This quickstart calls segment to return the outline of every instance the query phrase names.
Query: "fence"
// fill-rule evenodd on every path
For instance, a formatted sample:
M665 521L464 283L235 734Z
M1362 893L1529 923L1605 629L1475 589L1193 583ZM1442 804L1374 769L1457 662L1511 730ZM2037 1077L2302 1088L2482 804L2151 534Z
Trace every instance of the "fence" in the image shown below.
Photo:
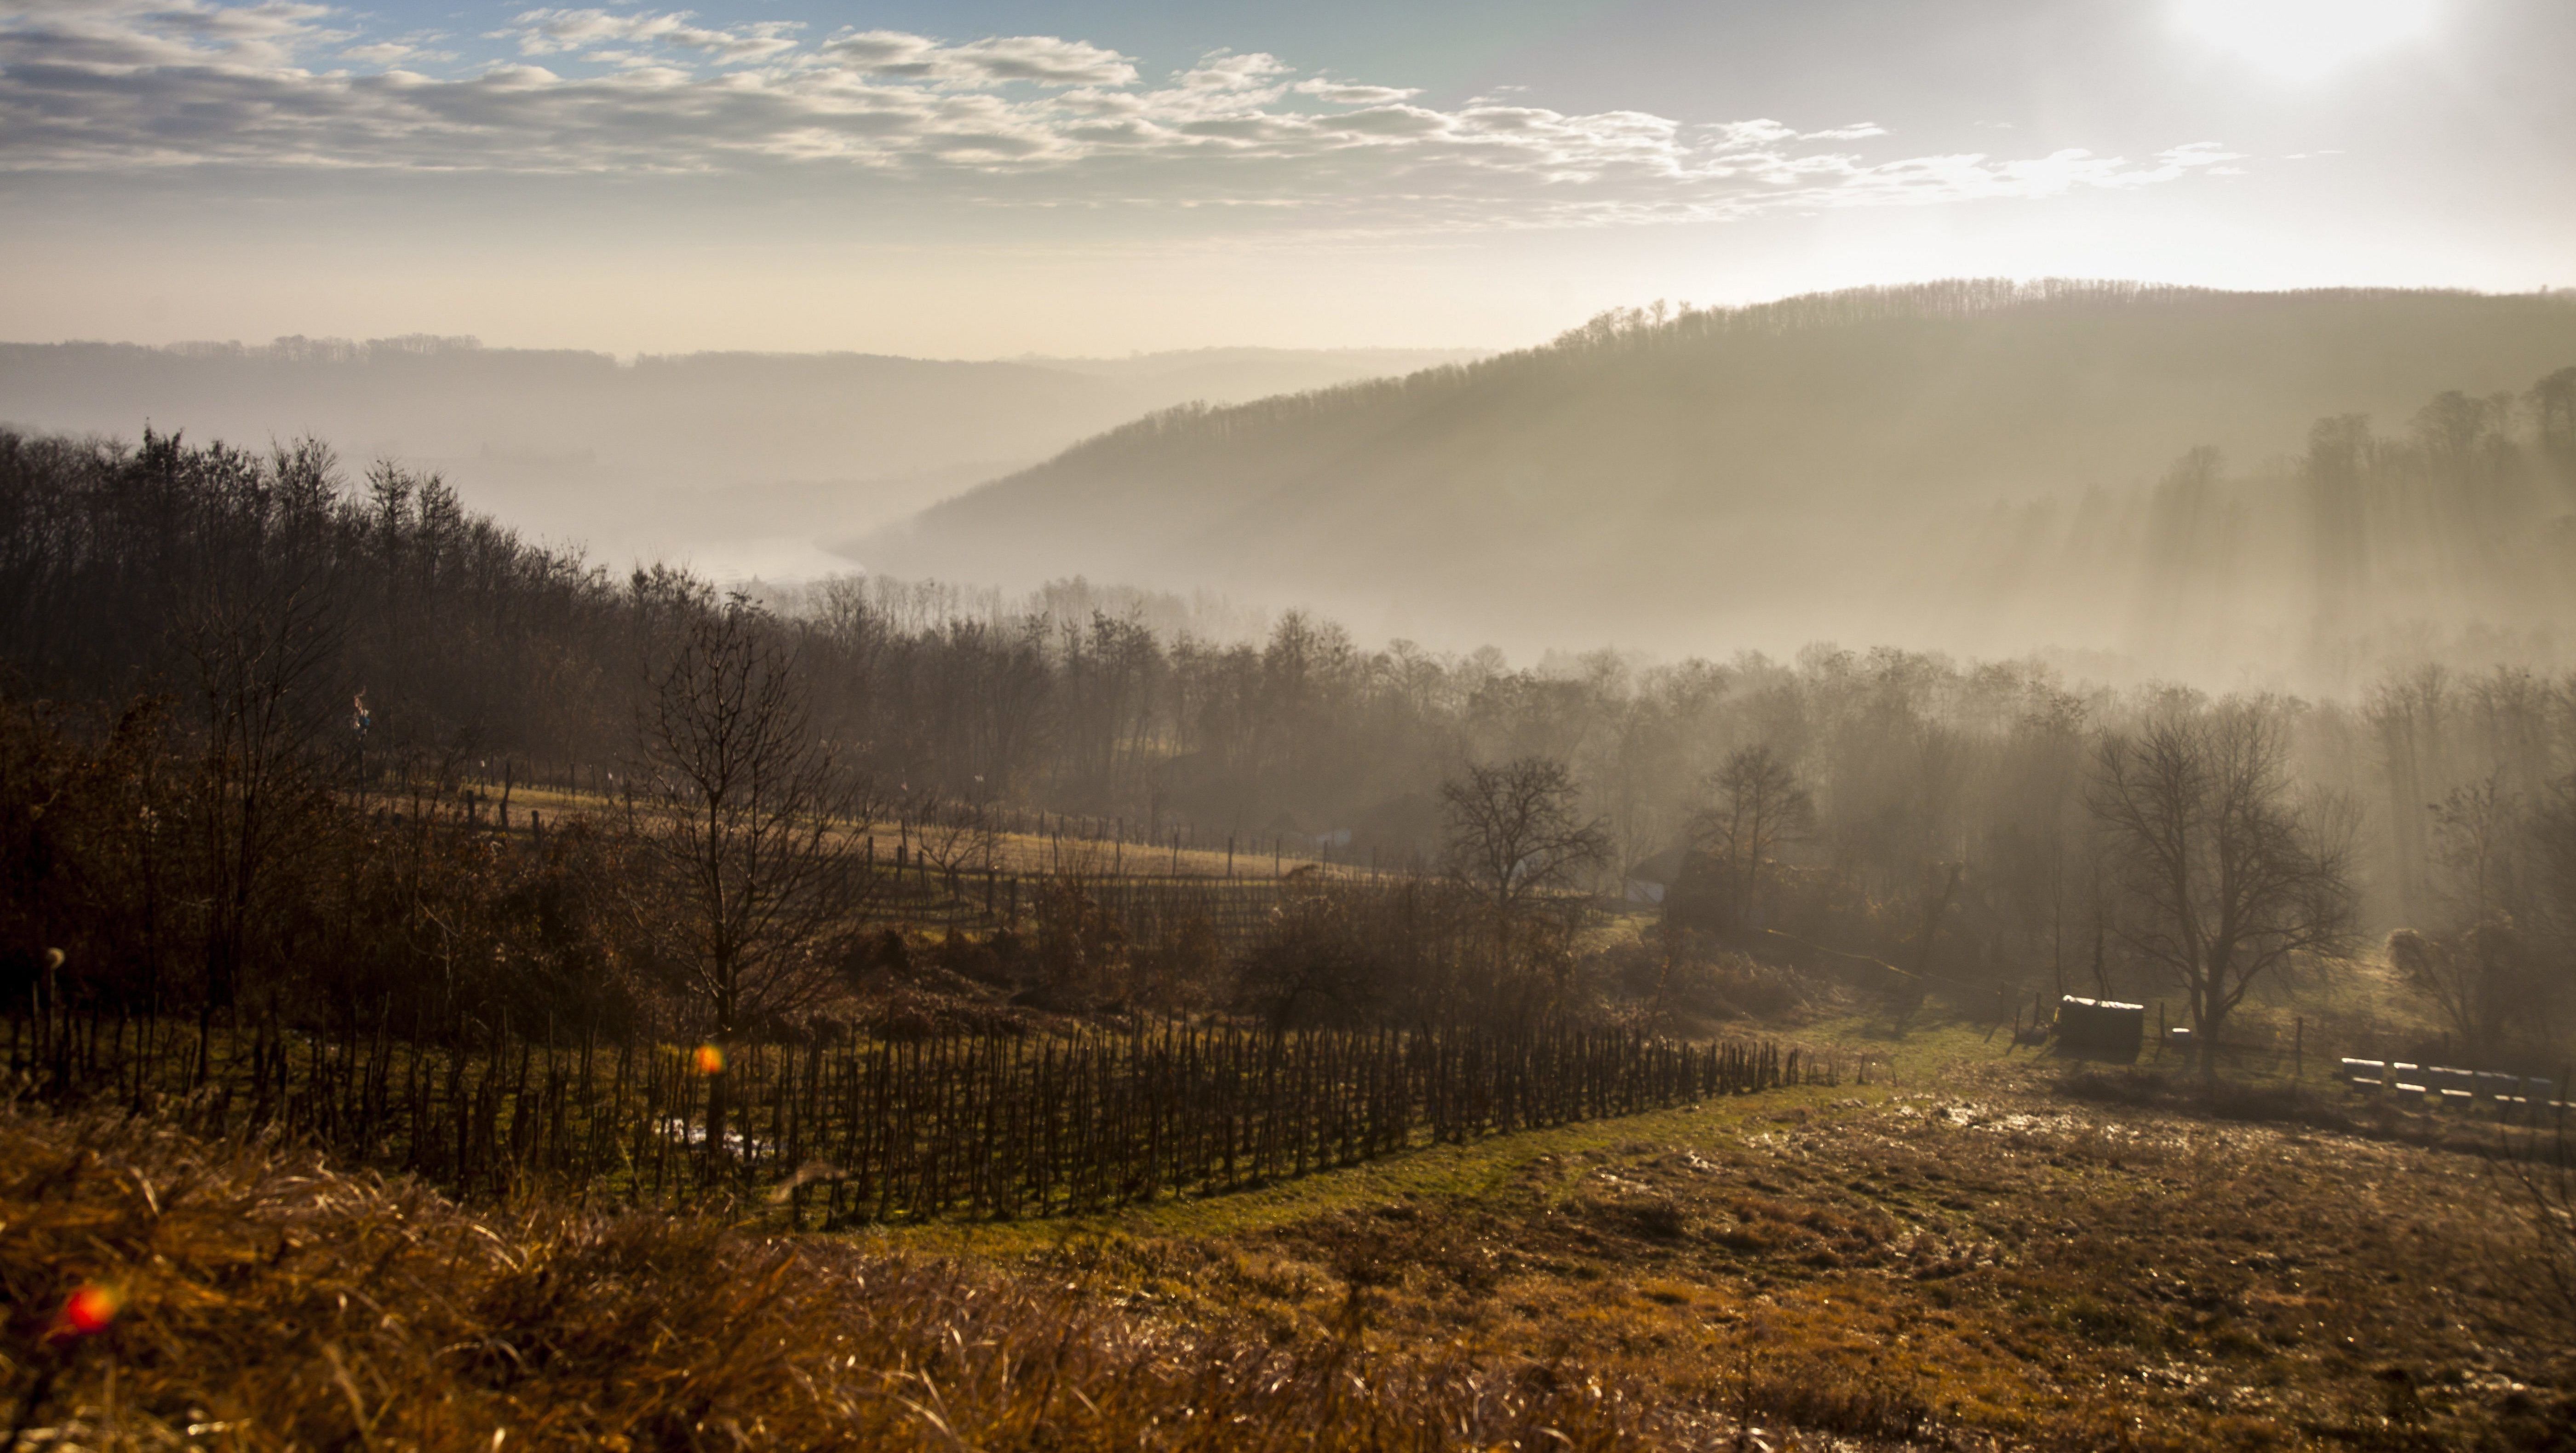
M813 1209L829 1224L958 1214L1008 1218L1092 1211L1173 1195L1221 1193L1381 1157L1413 1146L1635 1113L1719 1096L1841 1080L1838 1061L1768 1043L1685 1043L1627 1031L1576 1028L1418 1033L1179 1028L1032 1036L953 1035L906 1042L860 1040L741 1046L720 1067L696 1051L634 1040L564 1044L494 1033L472 1047L418 1043L386 1033L339 1040L264 1025L222 1034L151 1020L30 1021L11 1021L11 1067L39 1095L168 1111L204 1134L277 1128L362 1162L410 1171L469 1196L549 1183L614 1200L669 1205L769 1191L800 1225Z
M2461 1112L2485 1107L2507 1122L2518 1113L2536 1126L2544 1115L2563 1113L2571 1108L2569 1080L2563 1075L2559 1080L2396 1061L2344 1057L2339 1060L2340 1075L2354 1090L2366 1093L2384 1093L2431 1107L2438 1106Z

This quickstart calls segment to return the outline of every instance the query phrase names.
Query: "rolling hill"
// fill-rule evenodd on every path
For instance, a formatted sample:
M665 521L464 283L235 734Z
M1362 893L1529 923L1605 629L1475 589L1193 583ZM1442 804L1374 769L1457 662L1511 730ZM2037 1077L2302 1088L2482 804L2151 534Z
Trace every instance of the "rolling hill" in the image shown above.
M1161 587L1216 587L1275 604L1317 604L1359 625L1444 644L1631 645L1667 652L1789 647L1827 637L1998 652L2049 646L2155 657L2164 623L2140 619L2141 564L2161 481L2196 447L2219 507L2246 512L2230 539L2229 592L2264 602L2263 636L2316 631L2303 587L2317 567L2299 494L2310 430L2320 418L2360 414L2399 444L2432 398L2454 390L2479 404L2501 440L2526 429L2527 409L2487 404L2576 361L2576 296L2400 291L2234 293L2125 284L1958 282L1810 296L1739 309L1606 316L1547 345L1477 362L1228 407L1186 406L1131 423L855 542L845 551L875 569L1013 584L1078 573ZM2546 536L2575 500L2558 484L2517 476L2514 507L2478 526ZM2503 602L2516 627L2564 621L2566 597L2543 587ZM2450 606L2438 587L2404 608L2440 617ZM2377 619L2325 622L2331 632L2379 628Z
M1185 401L1234 401L1406 371L1472 354L1435 350L1205 350L1109 360L1065 359L959 362L854 354L699 353L619 359L593 352L482 347L466 339L409 338L368 342L286 339L267 345L0 344L0 425L135 438L144 425L256 447L310 433L330 441L352 467L386 454L444 474L469 503L543 537L587 544L610 563L669 555L718 570L807 573L847 567L817 545L885 523L1126 420Z

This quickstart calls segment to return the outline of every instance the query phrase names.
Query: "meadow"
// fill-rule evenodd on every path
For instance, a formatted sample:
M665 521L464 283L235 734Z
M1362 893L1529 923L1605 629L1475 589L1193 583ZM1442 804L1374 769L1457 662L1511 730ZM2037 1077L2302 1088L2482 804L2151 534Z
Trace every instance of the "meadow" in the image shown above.
M213 1134L119 1106L49 1113L22 1093L6 1109L0 1272L10 1290L12 1387L29 1447L555 1447L984 1447L2531 1448L2576 1438L2566 1305L2553 1300L2497 1117L2405 1107L2334 1084L2244 1084L2213 1105L2185 1075L2064 1059L1937 1012L1907 1027L1842 1025L1874 1052L1872 1083L1789 1085L1481 1136L1439 1138L1243 1189L1001 1220L971 1208L797 1233L760 1197L665 1210L570 1198L535 1181L468 1201L321 1154L277 1124ZM116 1315L95 1335L66 1332L60 1309L77 1286L113 1288Z

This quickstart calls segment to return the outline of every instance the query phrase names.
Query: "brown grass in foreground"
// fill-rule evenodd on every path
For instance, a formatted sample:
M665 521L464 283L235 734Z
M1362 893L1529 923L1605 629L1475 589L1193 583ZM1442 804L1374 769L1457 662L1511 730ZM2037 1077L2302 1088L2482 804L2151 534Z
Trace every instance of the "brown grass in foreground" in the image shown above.
M8 1296L4 1381L20 1447L268 1449L1199 1448L1621 1448L1705 1441L1626 1391L1556 1366L1363 1352L1349 1336L1273 1342L1155 1320L1073 1272L1017 1272L653 1215L585 1216L537 1203L475 1216L411 1182L338 1174L309 1155L268 1144L207 1145L141 1122L43 1117L0 1105L0 1279ZM122 1304L104 1332L63 1336L61 1308L81 1285L111 1288Z
M1772 1446L1847 1447L1852 1438L1969 1449L2576 1449L2576 1356L2539 1285L2526 1221L2482 1156L2384 1138L2066 1097L2044 1067L1955 1066L1932 1093L1755 1110L1743 1120L1675 1113L1623 1122L1630 1138L1532 1158L1507 1181L1469 1196L1408 1196L1229 1238L1141 1241L1118 1249L1128 1284L1291 1328L1332 1318L1346 1297L1366 1298L1378 1346L1448 1346L1474 1358L1552 1357L1774 1430Z
M1007 1250L958 1259L657 1215L584 1216L541 1200L470 1212L410 1182L347 1175L273 1143L203 1143L141 1121L47 1117L0 1104L0 1281L7 1288L6 1395L38 1448L1330 1448L2205 1449L2576 1449L2576 1357L2534 1277L2523 1224L2480 1156L2371 1131L2213 1117L2035 1065L1958 1064L1929 1092L1741 1104L1742 1114L1674 1111L1523 1137L1475 1162L1491 1171L1324 1187L1284 1222L1246 1213L1232 1197L1038 1235L992 1228ZM123 1296L107 1332L48 1338L81 1285ZM925 1227L876 1245L930 1246L944 1233Z

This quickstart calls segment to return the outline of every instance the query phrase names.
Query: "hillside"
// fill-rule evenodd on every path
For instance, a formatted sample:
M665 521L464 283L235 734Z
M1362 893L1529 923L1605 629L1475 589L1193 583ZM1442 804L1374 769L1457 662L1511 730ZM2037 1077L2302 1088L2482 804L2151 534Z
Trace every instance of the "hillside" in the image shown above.
M841 566L816 544L877 526L1135 416L1188 401L1230 402L1413 369L1466 354L1414 350L1210 350L1111 360L942 361L854 354L703 353L619 359L593 352L479 347L470 340L412 338L367 342L285 339L269 345L0 344L0 425L137 438L144 425L257 447L307 434L332 440L353 467L387 454L443 474L468 502L540 537L587 544L614 566L634 557L683 556L714 569L812 573Z
M2136 553L2126 520L2186 450L2214 446L2225 470L2283 481L2318 418L2360 413L2397 438L2436 394L2518 394L2576 359L2576 298L2395 291L2244 294L2122 285L1958 283L1815 296L1752 308L1604 318L1549 345L1481 362L1228 408L1182 408L1120 428L857 543L850 552L876 569L1012 582L1076 573L1168 586L1218 585L1253 598L1324 605L1362 624L1439 641L1714 650L1836 636L1968 649L2137 649L2130 600L2110 608L2094 570L2075 583L2084 599L1996 594L2069 553ZM2299 540L2251 538L2242 565L2253 576L2312 575ZM2046 608L2054 638L1979 624L2006 604ZM2534 484L2513 529L2564 516L2573 496ZM2522 427L2518 408L2492 420L2500 435Z

